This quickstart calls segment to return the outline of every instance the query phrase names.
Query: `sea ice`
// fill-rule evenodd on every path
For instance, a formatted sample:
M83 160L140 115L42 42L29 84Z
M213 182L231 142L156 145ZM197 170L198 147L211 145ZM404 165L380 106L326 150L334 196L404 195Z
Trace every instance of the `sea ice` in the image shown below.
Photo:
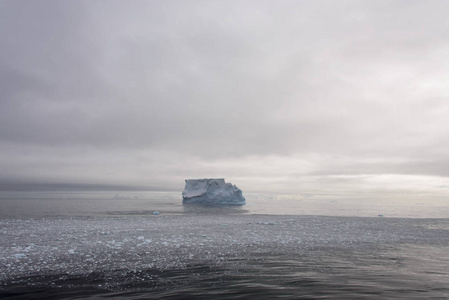
M435 245L434 249L447 250L449 243L449 223L447 219L358 218L341 217L251 215L229 215L219 214L198 216L194 215L162 215L158 217L139 216L86 218L81 217L21 219L0 219L0 294L6 285L29 286L31 279L35 283L44 285L51 282L68 286L73 282L53 279L62 276L76 276L87 278L93 274L101 274L107 288L115 289L126 284L137 280L152 280L158 270L187 269L199 262L222 267L226 270L243 270L248 263L265 260L277 255L288 258L292 262L296 260L304 269L304 263L315 262L318 256L332 257L337 253L348 253L348 259L353 259L352 254L367 251L371 258L378 254L375 250L383 247L389 251L395 245L416 245L415 249L422 249L423 245ZM315 268L321 275L323 270L320 265ZM33 244L32 251L24 251Z
M183 203L192 203L215 204L228 204L241 205L245 204L245 199L242 194L242 191L234 185L230 183L225 183L225 179L222 178L218 179L189 179L185 180L186 183L185 188L182 194L183 198Z

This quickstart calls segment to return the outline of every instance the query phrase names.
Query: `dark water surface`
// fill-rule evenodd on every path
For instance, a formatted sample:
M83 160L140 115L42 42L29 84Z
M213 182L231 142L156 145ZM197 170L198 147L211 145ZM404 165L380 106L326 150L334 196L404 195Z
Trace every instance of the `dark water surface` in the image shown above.
M0 299L245 299L449 299L449 219L442 218L446 213L445 206L437 202L414 202L401 212L399 203L363 205L350 201L321 198L314 202L309 199L248 197L248 205L241 207L182 206L178 194L168 193L128 194L60 194L0 195ZM400 215L402 218L392 218L387 215ZM314 216L314 212L322 212L323 216ZM377 217L381 213L387 217Z
M247 215L183 215L177 216L125 217L49 218L1 221L0 264L0 297L4 299L161 299L247 299L260 298L319 299L323 298L336 299L446 299L449 294L449 219L408 219Z
M414 247L408 245L386 252L354 252L344 253L340 252L322 253L313 260L301 257L261 256L256 260L246 262L244 268L236 269L200 263L191 265L184 269L169 269L165 270L145 269L129 274L119 270L112 274L93 273L86 276L68 276L63 274L23 278L28 284L10 283L0 291L1 298L24 299L157 299L163 298L178 299L277 299L281 298L302 299L446 299L449 295L447 263L443 262L443 257L447 257L447 249L422 246ZM103 284L115 276L116 284L112 289L103 288Z
M429 262L418 253L410 254L415 249L407 249L408 254L406 258L399 253L391 253L386 257L381 258L359 253L352 253L357 257L355 263L349 254L338 253L331 258L327 257L320 261L304 261L300 258L287 258L280 256L258 258L264 261L247 263L243 269L231 271L227 269L205 264L192 265L183 270L140 270L138 274L128 274L117 271L116 275L119 282L113 291L99 287L105 282L104 274L91 274L87 276L64 276L60 275L34 278L28 278L28 286L10 286L1 290L0 295L5 298L26 299L156 299L164 298L177 299L277 299L281 298L300 299L419 299L443 299L448 297L449 291L447 284L447 269L443 270L439 260ZM411 267L416 262L419 266ZM424 248L417 251L429 250Z

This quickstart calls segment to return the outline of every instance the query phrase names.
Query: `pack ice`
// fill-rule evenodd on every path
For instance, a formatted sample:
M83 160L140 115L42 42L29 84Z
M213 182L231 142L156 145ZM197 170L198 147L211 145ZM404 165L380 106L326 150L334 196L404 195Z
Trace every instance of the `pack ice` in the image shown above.
M215 204L226 204L241 205L245 204L245 200L240 189L231 183L225 183L225 179L221 178L215 179L189 179L185 180L186 183L185 188L182 194L183 199L183 203L192 203Z

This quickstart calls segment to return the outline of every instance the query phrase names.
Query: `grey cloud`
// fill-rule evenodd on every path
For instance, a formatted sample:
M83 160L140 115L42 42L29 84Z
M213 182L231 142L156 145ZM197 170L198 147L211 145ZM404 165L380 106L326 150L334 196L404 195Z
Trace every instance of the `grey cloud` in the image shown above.
M61 165L61 176L66 181L76 180L68 174L77 165L98 171L101 184L108 184L105 173L113 172L116 160L131 173L135 170L162 185L170 185L170 174L194 172L182 162L244 161L251 156L280 156L286 158L299 156L322 155L316 162L315 174L405 173L447 176L443 168L447 150L446 100L447 51L449 26L445 13L449 5L442 1L347 1L343 3L332 1L286 1L281 4L271 1L204 1L102 2L81 1L75 2L45 1L36 2L2 1L0 9L0 85L0 146L8 158L2 162L11 170L20 166L22 172L16 172L17 180L39 180L39 173L23 162L26 156L53 166ZM173 161L173 167L157 165L162 177L140 170L136 161L121 158L136 155L137 150L164 156L163 162ZM53 154L65 155L71 149L67 164L51 158ZM97 165L98 153L102 153L109 164ZM152 160L145 158L149 169L156 165ZM401 157L405 163L397 164L396 157ZM328 163L327 158L334 159L338 163ZM160 153L172 155L172 161ZM374 163L363 162L374 158ZM126 181L132 185L133 177Z

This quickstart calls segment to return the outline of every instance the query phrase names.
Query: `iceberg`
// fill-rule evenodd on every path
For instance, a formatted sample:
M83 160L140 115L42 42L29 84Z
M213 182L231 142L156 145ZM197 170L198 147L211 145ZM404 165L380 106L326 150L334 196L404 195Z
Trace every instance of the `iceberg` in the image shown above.
M215 179L189 179L185 180L186 183L185 188L182 194L183 199L183 203L219 204L241 205L245 204L245 200L240 189L231 183L225 183L225 179L221 178Z

